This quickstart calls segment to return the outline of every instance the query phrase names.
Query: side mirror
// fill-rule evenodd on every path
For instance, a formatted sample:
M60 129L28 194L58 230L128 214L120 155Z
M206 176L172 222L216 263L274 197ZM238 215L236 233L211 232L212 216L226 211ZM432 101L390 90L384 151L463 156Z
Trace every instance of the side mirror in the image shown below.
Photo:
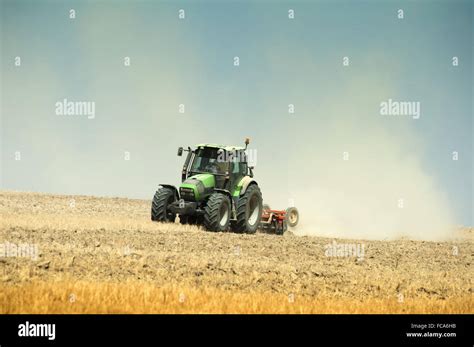
M178 150L177 154L178 156L182 156L183 151L183 147L179 147Z

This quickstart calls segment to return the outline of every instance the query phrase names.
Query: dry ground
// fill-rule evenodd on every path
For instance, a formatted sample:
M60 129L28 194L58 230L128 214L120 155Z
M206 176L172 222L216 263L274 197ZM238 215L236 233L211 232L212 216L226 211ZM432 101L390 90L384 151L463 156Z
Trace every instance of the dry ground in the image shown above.
M0 257L0 313L94 313L98 312L163 313L187 312L276 313L470 313L474 312L472 283L474 246L472 229L464 229L453 242L335 240L339 243L354 243L365 246L362 261L352 257L326 257L325 248L333 239L289 235L281 236L264 234L248 235L206 232L196 227L149 222L150 201L79 196L59 196L31 193L0 192L0 244L21 245L36 245L39 252L38 258L15 256Z

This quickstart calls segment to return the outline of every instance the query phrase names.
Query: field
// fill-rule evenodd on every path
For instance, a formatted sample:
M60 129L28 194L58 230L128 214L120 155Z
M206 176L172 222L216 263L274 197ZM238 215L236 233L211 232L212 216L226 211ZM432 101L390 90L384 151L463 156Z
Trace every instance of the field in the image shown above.
M473 313L472 261L474 252L473 231L469 228L456 231L455 239L449 242L344 240L294 235L290 233L280 236L260 233L253 235L206 232L194 226L154 223L149 220L150 201L80 196L61 196L31 193L0 192L0 252L0 313ZM328 245L354 244L365 251L355 256L339 253L328 256Z

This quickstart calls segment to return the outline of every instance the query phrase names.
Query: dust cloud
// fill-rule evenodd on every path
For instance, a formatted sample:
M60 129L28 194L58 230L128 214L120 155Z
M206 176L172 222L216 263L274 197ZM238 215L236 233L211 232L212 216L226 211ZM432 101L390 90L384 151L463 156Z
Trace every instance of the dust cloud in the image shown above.
M452 211L442 186L436 179L436 172L426 164L426 144L417 137L413 118L397 116L381 116L379 108L380 102L390 97L392 91L379 87L381 81L368 75L366 79L356 78L349 84L339 88L339 95L331 95L321 102L317 109L312 105L300 105L301 113L290 116L285 126L287 135L278 151L288 160L285 175L279 170L272 171L265 163L261 173L264 177L264 200L276 208L285 208L293 203L300 211L300 225L292 231L296 234L356 239L387 240L406 238L416 240L440 241L449 239L453 236L455 224ZM288 189L274 189L286 180ZM357 95L358 85L363 85L365 93ZM259 155L259 165L262 160L263 155ZM267 160L275 160L270 156Z

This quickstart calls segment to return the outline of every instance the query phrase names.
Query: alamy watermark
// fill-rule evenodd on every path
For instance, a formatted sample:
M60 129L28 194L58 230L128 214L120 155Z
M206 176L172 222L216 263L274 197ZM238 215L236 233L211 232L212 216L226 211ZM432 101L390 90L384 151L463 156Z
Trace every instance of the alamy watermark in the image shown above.
M389 98L387 101L382 101L380 104L380 115L399 116L410 116L414 119L419 119L421 115L421 103L418 101L395 101Z
M66 98L61 101L55 102L55 111L56 115L69 116L87 116L88 119L95 119L95 101L70 101Z
M55 340L55 323L51 323L45 324L31 323L28 320L24 323L18 325L18 337L45 337L49 340Z
M359 261L363 260L365 252L365 245L360 243L338 243L334 240L332 243L325 245L325 257L354 257Z
M236 163L243 162L247 162L249 166L256 166L257 162L257 149L247 149L245 150L231 150L221 151L218 153L217 162L232 162Z
M7 242L3 243L0 243L0 258L7 257L17 257L30 258L35 261L39 259L38 258L39 253L37 244L33 244L25 243L18 244Z

